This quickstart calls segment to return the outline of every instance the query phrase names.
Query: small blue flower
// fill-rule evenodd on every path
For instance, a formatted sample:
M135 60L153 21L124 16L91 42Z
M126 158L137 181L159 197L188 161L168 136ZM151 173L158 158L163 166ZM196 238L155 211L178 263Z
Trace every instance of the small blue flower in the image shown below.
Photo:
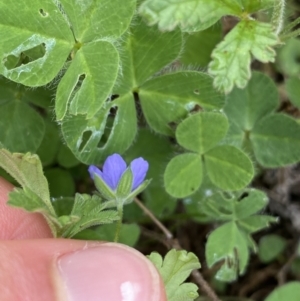
M122 157L118 154L113 154L106 159L104 163L102 171L98 168L96 166L92 165L88 168L91 178L94 179L95 174L99 176L112 190L116 190L119 182L124 172L126 171L127 167L126 163ZM132 191L142 184L146 176L147 170L148 172L149 165L147 161L140 157L141 158L134 159L130 164L130 168L132 172L133 176Z

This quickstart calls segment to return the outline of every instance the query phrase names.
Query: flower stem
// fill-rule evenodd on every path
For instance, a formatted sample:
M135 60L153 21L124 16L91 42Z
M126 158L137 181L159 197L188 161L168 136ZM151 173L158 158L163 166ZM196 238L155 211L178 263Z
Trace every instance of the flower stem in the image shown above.
M118 242L120 234L122 224L123 214L123 203L121 201L117 201L117 212L118 210L119 219L117 223L115 236L114 241L114 242Z
M275 30L275 32L278 36L281 31L283 27L284 20L285 4L285 0L276 0L276 3L273 10L273 13L271 22Z

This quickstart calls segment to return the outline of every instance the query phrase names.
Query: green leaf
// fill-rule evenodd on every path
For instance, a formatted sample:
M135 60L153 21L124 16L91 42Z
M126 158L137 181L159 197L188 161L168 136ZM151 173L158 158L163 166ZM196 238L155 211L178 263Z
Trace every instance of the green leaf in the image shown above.
M68 23L59 9L56 2L51 0L40 1L38 0L32 0L24 3L18 2L14 2L9 5L4 2L0 2L0 35L2 38L0 48L0 73L12 80L30 86L39 86L44 85L52 80L63 66L74 44L74 39ZM30 54L27 57L25 53L38 46L43 47L42 56L31 61Z
M4 149L0 149L0 166L8 173L24 188L25 187L42 199L52 213L53 211L54 213L50 199L48 184L46 179L43 173L42 165L38 157L29 153L25 154L13 153L13 154Z
M80 194L76 193L75 199L74 206L70 215L71 221L70 223L66 225L64 229L62 229L61 237L72 237L76 234L83 230L95 225L111 223L119 219L117 211L111 210L104 210L106 207L106 202L103 203L99 197L95 195L91 197L91 196L84 194Z
M271 25L272 24L263 23L252 20L242 20L226 36L224 40L216 47L212 54L213 61L209 64L209 73L214 76L214 86L218 89L228 93L236 86L240 88L244 88L251 76L251 71L250 67L251 61L251 55L258 60L265 63L270 62L274 62L275 58L275 52L273 48L271 48L279 43Z
M41 143L37 151L37 155L38 155L44 167L52 164L55 160L60 143L59 130L57 126L54 122L52 122L49 120L45 120L45 124L46 128L45 130L45 134Z
M128 34L124 36L123 42L120 46L120 50L122 54L121 60L122 70L122 76L119 83L116 86L113 93L122 95L129 92L138 92L138 89L149 79L163 68L177 59L180 53L182 46L182 33L178 30L173 32L161 33L156 28L152 28L148 26L138 18L135 21Z
M266 301L281 301L285 300L294 301L298 301L299 297L300 286L300 282L299 282L293 281L295 282L290 282L280 287L275 289L265 300Z
M179 124L176 130L176 138L178 143L183 147L187 149L198 153L203 154L208 151L212 148L225 136L228 129L228 122L226 116L220 113L206 112L203 112L192 115Z
M69 147L77 158L82 162L89 164L100 164L109 155L115 152L118 153L123 153L131 144L136 134L137 128L136 111L133 97L129 93L112 101L107 101L102 109L96 113L94 117L90 119L86 119L85 115L70 116L62 122L62 130L63 136ZM116 111L115 116L111 124L109 115L111 109ZM126 121L126 127L123 126Z
M70 23L72 24L72 29L77 40L83 43L92 41L96 37L101 38L105 37L116 38L120 37L128 28L133 14L136 7L136 0L127 0L125 6L123 1L119 0L100 0L86 1L66 0L60 0L63 10L66 14Z
M235 222L228 222L215 230L209 235L205 251L208 267L211 267L215 264L223 260L225 260L220 269L216 274L216 278L221 281L231 282L236 279L238 274L242 275L245 271L249 258L249 253L247 241L245 237L238 228Z
M78 165L80 163L76 158L70 149L65 144L61 144L57 155L57 161L59 165L65 168L71 168Z
M249 139L249 135L255 126L257 122L267 115L275 111L279 104L279 97L276 86L270 77L258 72L254 72L246 88L242 89L234 88L232 92L227 97L227 102L224 108L224 111L228 118L230 126L226 138L222 141L225 143L229 143L238 147L242 147L243 142L245 142L245 139Z
M164 282L168 301L175 301L186 300L188 301L196 299L198 296L197 292L198 288L195 284L189 283L183 283L194 269L200 269L200 264L198 259L193 253L184 251L183 250L179 251L172 249L166 255L164 260L159 253L153 252L148 256L150 260L156 267L160 273Z
M288 76L292 76L292 77L300 75L300 66L299 62L300 48L300 40L295 38L288 40L285 45L278 50L278 54L276 62L277 64L277 68L283 73Z
M50 193L51 197L62 197L73 196L75 193L75 185L74 180L72 175L69 171L59 168L53 168L45 170L45 175L48 181L49 185Z
M68 114L74 115L85 114L87 119L92 118L99 109L104 105L106 100L110 95L118 75L119 67L119 55L114 45L106 41L100 40L83 45L81 49L76 54L71 64L58 86L56 95L55 110L57 120L62 120L65 116L69 107Z
M187 33L184 35L185 39L185 44L182 55L181 54L180 61L185 65L191 65L195 66L207 67L207 66L211 60L211 54L216 45L221 42L222 36L222 27L220 23L218 23L205 30L193 33Z
M35 193L26 187L22 188L24 189L16 188L11 192L9 194L9 198L7 204L27 211L33 213L41 213L46 220L52 232L54 237L57 237L57 227L59 226L57 221L57 217L53 209L53 207L49 207L47 203L46 203Z
M239 7L237 3L233 3L228 1L222 1L214 0L209 2L204 0L196 0L190 1L176 0L171 3L166 0L162 1L156 0L147 0L140 6L139 11L150 25L158 24L159 29L163 31L168 30L173 30L178 24L183 31L199 31L208 28L220 19L224 15L239 11Z
M273 0L244 0L240 1L222 0L192 0L188 1L184 0L174 0L170 2L169 0L145 0L139 9L139 13L143 15L147 22L151 25L158 23L159 30L173 30L178 24L183 31L199 31L209 27L219 20L224 15L244 16L253 12L259 11L259 10L271 7L273 4Z
M164 175L164 181L167 192L172 196L178 198L182 198L192 194L200 187L202 180L202 162L201 157L197 154L188 153L186 154L182 154L175 157L169 162L166 168Z
M295 105L298 108L300 108L300 79L296 77L292 77L287 79L285 84L286 86L286 91L290 100L294 106Z
M227 145L222 145L214 148L207 152L204 157L208 175L211 179L212 183L224 190L238 190L243 188L249 184L252 179L254 175L254 171L252 163L246 154L240 150L233 146Z
M177 123L184 118L191 111L197 106L209 110L222 108L224 104L224 96L219 93L213 88L212 79L206 74L194 71L180 71L160 76L150 80L141 86L139 94L142 108L146 119L149 125L157 132L168 135L172 135L173 131L172 124Z
M242 228L247 232L250 233L254 233L270 226L271 223L276 223L278 222L278 218L270 216L262 215L258 215L260 216L251 216L238 221L238 225Z
M273 114L264 118L258 123L256 125L250 137L256 159L262 165L266 167L277 167L297 163L300 159L300 125L292 118L283 114Z
M11 151L16 152L29 152L27 151L35 152L41 144L45 130L44 122L41 116L32 108L26 104L17 99L13 100L11 99L10 101L2 105L0 109L0 140L3 146Z
M287 244L286 240L281 237L281 236L273 234L269 234L271 235L266 235L262 237L259 241L259 250L258 254L260 259L262 263L268 263L272 261L278 257L284 250Z

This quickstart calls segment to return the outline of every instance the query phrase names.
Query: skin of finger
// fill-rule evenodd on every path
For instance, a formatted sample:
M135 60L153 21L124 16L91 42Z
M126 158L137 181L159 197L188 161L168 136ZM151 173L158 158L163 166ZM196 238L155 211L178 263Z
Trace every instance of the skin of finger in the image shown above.
M42 239L38 240L32 240L0 241L0 301L22 301L26 300L35 301L66 301L67 299L57 267L57 261L60 256L73 252L89 248L99 247L107 243L95 242L90 242L62 239ZM166 301L166 298L161 279L157 272L160 285L161 297L158 301ZM132 248L126 247L127 251ZM132 249L134 253L138 251ZM125 247L120 245L122 249ZM153 270L153 266L150 268Z
M45 238L51 238L52 236L50 229L42 215L38 213L29 213L21 209L12 207L7 204L8 196L9 192L13 190L13 185L8 182L0 177L0 240L15 240L22 239Z

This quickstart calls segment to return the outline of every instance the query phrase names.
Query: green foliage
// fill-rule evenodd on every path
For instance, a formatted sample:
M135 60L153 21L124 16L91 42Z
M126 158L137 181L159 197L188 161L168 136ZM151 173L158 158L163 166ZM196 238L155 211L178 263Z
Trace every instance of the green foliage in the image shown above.
M259 242L258 249L258 253L260 260L264 263L268 263L272 261L278 257L283 251L285 248L287 244L285 239L278 235L272 234L268 235L266 235L261 238Z
M278 167L298 162L300 158L300 127L294 119L284 114L274 113L275 109L279 106L278 93L275 85L268 77L260 73L254 73L247 87L243 90L235 88L229 95L227 104L224 109L230 124L229 132L224 141L241 148L248 147L252 150L257 161L262 165L268 167Z
M300 282L290 282L274 290L265 300L266 301L279 301L283 300L296 301L299 299L300 283Z
M213 59L209 66L209 73L214 76L214 85L216 88L228 93L236 86L240 88L244 88L251 76L251 71L250 67L251 61L251 55L260 61L266 63L275 61L275 51L272 47L279 43L270 24L263 23L251 20L245 20L238 23L238 24L213 51L212 56Z
M171 1L167 0L147 0L139 7L139 12L143 15L150 25L158 23L159 28L162 30L172 30L178 25L185 31L191 32L194 31L199 31L211 26L219 20L223 15L231 15L241 17L256 11L270 7L273 4L271 0L250 0L237 1L223 0L194 0L190 1L180 0Z
M177 141L183 148L196 152L194 153L182 154L172 159L169 163L165 171L164 180L167 192L173 196L180 198L188 196L198 190L202 182L203 170L205 168L209 177L213 184L225 190L238 190L243 188L251 181L254 172L252 164L250 160L244 152L233 146L227 145L218 145L221 139L225 137L228 127L228 122L226 117L222 113L206 112L201 112L190 116L186 119L177 127L176 134Z
M286 84L286 91L292 104L298 108L300 108L300 82L299 78L295 77L292 77L288 79L285 84Z
M215 220L221 220L225 223L212 232L209 236L206 246L206 258L208 266L211 267L215 264L225 260L217 272L215 276L218 280L229 282L236 280L239 274L244 274L249 260L249 248L256 252L256 247L255 242L251 239L251 234L260 230L268 226L272 222L276 222L275 218L264 215L257 215L257 212L263 209L267 205L268 200L265 194L260 191L252 189L228 196L218 193L206 198L203 202L200 203L199 209L207 215Z
M156 267L160 273L164 282L168 301L178 301L185 300L190 301L194 300L198 297L197 290L198 289L196 285L192 283L183 283L192 271L200 268L200 264L198 259L193 253L184 251L176 251L175 249L171 249L166 255L163 260L162 256L155 252L151 253L148 257L150 260Z

